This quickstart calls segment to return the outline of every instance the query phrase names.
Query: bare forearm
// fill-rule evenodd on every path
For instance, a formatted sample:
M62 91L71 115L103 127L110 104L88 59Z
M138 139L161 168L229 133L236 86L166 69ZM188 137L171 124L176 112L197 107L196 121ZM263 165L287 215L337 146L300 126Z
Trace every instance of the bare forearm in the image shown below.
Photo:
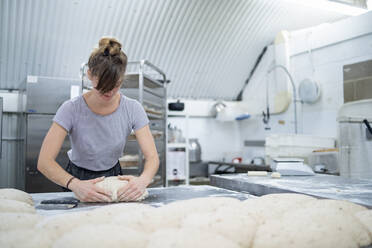
M63 169L55 160L49 159L39 159L38 163L38 167L37 167L40 172L50 180L59 185L65 187L68 181L72 176Z
M144 170L140 177L144 178L146 181L146 182L148 186L155 175L158 170L159 166L159 159L157 155L156 155L149 158L147 158L144 166Z

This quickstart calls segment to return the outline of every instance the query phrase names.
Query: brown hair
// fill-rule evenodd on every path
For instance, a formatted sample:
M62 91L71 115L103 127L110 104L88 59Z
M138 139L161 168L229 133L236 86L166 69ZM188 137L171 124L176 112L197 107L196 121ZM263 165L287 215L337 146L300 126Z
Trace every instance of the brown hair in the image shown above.
M127 62L127 57L125 53L121 50L122 45L117 39L105 37L100 39L99 43L99 47L94 49L89 58L88 65L92 75L98 78L98 83L96 89L103 93L109 92L114 88L118 86L118 82L124 79L124 75L126 70Z

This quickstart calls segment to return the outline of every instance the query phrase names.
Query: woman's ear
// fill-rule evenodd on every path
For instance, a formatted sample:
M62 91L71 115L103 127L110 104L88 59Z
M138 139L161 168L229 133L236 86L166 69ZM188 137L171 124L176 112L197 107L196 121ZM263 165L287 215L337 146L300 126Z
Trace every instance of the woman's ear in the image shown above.
M93 79L92 74L89 68L87 71L87 76L90 81L92 81L92 77Z

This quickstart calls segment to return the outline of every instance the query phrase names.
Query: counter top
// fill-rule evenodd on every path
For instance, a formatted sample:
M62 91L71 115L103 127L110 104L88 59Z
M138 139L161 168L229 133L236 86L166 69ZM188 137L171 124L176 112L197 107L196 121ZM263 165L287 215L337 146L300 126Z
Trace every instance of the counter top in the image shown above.
M229 190L215 187L211 186L176 186L178 187L156 188L149 188L149 197L140 203L151 205L155 207L159 207L171 202L201 197L211 197L215 196L220 197L230 197L235 198L240 200L244 200L256 197L249 194ZM79 203L77 207L67 210L51 210L37 209L41 201L65 197L72 197L75 195L71 192L57 192L55 193L37 193L31 194L34 201L37 212L42 215L51 215L69 212L93 209L107 205L107 203Z
M273 193L286 193L290 192L295 193L300 193L310 195L319 198L327 198L341 200L346 200L363 205L369 208L372 208L372 180L365 180L349 179L338 176L317 174L314 176L283 176L277 179L271 178L270 173L266 176L249 176L246 173L242 174L214 175L211 176L211 185L222 188L247 193L258 196Z

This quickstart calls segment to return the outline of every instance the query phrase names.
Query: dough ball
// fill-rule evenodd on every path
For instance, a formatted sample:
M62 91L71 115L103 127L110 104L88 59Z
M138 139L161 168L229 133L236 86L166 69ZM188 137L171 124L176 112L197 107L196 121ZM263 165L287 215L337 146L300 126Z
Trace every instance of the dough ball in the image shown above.
M45 232L39 232L33 229L22 229L22 230L0 231L0 247L5 248L39 248L50 247L52 246L52 242L49 237Z
M23 202L28 204L32 206L34 205L31 195L23 191L11 188L2 188L4 189L0 189L0 200L5 199L9 200L13 200Z
M371 237L372 237L372 210L365 210L355 213L354 215L364 226L369 232Z
M125 213L130 213L141 212L153 209L155 208L151 206L145 204L130 202L132 203L120 203L112 204L94 209L93 211L92 209L92 214L96 216L104 216L108 218L115 218L119 215Z
M165 229L157 231L150 236L147 248L175 248L173 247L182 248L239 248L238 244L221 236L214 233L207 232L199 230L189 229Z
M365 229L353 216L341 211L334 211L334 209L316 208L309 207L286 213L282 218L269 220L258 228L253 245L254 248L267 247L315 247L319 248L326 247L356 247L368 245L371 239Z
M44 219L35 226L38 228L38 232L43 232L48 234L52 240L55 240L72 229L76 228L80 226L97 223L92 212L93 211L78 211L80 212L75 212L51 216Z
M294 203L299 203L301 204L305 202L310 201L317 200L317 198L307 195L303 194L289 193L278 193L276 194L269 194L261 196L259 199L269 199L283 201L290 201Z
M53 248L63 248L67 247L72 248L80 248L84 247L95 248L109 247L110 248L133 247L143 248L147 246L147 241L146 236L142 233L128 228L124 226L114 225L86 225L70 230L70 232L66 233L61 237L53 243Z
M113 223L119 225L124 225L128 227L138 231L142 231L149 234L154 232L160 229L173 227L177 227L178 223L172 216L168 216L165 212L160 212L155 208L143 211L135 211L123 213L119 214L118 216L114 218Z
M35 214L23 213L0 213L0 232L13 230L20 229L28 229L33 227L43 218L40 216Z
M281 218L287 211L295 210L302 207L305 203L310 202L316 202L317 199L307 195L299 194L285 193L283 194L271 194L263 196L258 198L245 200L243 204L245 208L245 212L250 214L254 216L260 223L264 223L268 220Z
M1 199L0 202L0 213L5 212L15 212L32 213L36 213L36 211L34 207L26 203L20 201L4 199Z
M346 212L350 214L354 214L358 212L367 210L367 208L363 206L347 201L343 200L342 200L322 199L315 202L311 202L304 205L315 208L323 208L332 209L336 211L342 211Z
M165 221L164 226L169 228L174 227L179 227L182 219L186 216L192 213L200 213L211 212L216 211L219 207L226 206L231 206L235 204L240 204L240 201L234 198L226 197L200 197L202 198L197 198L179 201L173 202L157 209L156 215L165 216L164 221Z
M189 228L194 230L198 230L204 232L211 232L224 237L239 244L242 247L249 247L254 237L256 231L257 223L254 217L244 214L236 214L232 212L225 211L230 208L221 209L211 213L197 213L191 214L184 219L181 224L182 228Z
M132 219L137 216L142 216L142 213L155 209L148 205L136 203L119 203L99 208L92 210L92 213L95 223L116 223L120 224Z
M95 184L99 187L109 192L111 192L111 198L112 202L118 202L117 193L119 189L125 186L125 185L129 182L125 180L120 180L117 176L113 176L111 177L105 177L104 180L97 183ZM137 201L141 201L145 199L148 195L148 191L146 189L145 191L141 197L136 200Z
M272 172L271 174L271 178L273 178L278 179L276 178L281 178L281 174L278 172Z

